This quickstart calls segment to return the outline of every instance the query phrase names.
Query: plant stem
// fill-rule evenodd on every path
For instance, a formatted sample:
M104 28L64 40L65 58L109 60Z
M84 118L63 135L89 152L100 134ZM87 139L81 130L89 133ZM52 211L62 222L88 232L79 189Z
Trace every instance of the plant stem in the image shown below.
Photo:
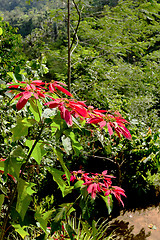
M6 227L7 225L10 212L14 199L16 195L17 189L17 185L19 184L16 184L14 189L10 197L10 201L8 207L7 213L6 213L2 227L2 231L0 236L0 240L3 240L6 232ZM26 159L26 161L24 165L22 167L19 177L20 178L22 177L24 170L26 167L30 158L35 147L39 140L43 130L44 126L45 125L42 125L38 135L37 136L35 141Z

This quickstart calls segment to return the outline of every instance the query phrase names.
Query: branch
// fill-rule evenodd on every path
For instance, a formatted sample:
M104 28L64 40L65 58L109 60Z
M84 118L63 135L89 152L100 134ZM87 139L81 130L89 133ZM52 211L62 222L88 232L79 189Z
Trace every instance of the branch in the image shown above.
M75 31L72 26L71 26L76 36L77 40L76 44L72 51L70 52L71 56L72 54L78 45L78 37ZM73 44L72 45L73 47Z
M80 22L81 18L81 11L83 10L83 6L80 12L80 9L79 11L77 4L76 5L75 0L72 0L76 9L78 16L78 22L75 30L74 31L73 39L71 44L70 47L70 51L71 49L72 48L76 38L78 38L77 34ZM71 52L74 53L72 52L76 49L74 48L75 49Z
M115 161L110 158L99 156L91 155L93 156L86 155L84 156L91 157L100 159L104 159L113 163L117 165L118 164L117 161Z

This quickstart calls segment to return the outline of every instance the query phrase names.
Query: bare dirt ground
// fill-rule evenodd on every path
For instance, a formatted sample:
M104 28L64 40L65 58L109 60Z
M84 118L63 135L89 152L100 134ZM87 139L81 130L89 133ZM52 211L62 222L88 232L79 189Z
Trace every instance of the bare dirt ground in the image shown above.
M146 240L144 239L151 240L160 240L160 204L159 206L155 206L149 207L145 209L139 210L127 211L125 212L121 211L120 215L112 220L111 222L115 227L115 236L116 234L115 240Z

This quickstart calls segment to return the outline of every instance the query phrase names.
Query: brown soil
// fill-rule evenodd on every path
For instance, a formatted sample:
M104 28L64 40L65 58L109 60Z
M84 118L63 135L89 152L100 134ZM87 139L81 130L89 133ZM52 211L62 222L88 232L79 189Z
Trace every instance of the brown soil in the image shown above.
M122 212L120 214L117 218L112 219L111 224L114 225L115 230L115 240L146 240L144 239L151 240L160 240L160 206L156 207L157 206L151 206L153 207L149 207L146 209Z

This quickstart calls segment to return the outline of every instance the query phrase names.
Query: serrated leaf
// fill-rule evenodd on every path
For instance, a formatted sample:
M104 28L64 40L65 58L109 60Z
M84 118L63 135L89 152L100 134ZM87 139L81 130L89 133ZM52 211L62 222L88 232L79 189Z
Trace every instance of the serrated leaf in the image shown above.
M35 219L39 222L40 226L46 234L47 232L47 225L48 221L51 217L54 210L49 210L51 211L48 211L44 213L43 214L38 211L36 211L35 215Z
M63 219L66 214L69 215L74 211L76 210L72 207L73 205L73 203L64 203L60 205L57 211L57 213L54 219L56 222L57 222Z

